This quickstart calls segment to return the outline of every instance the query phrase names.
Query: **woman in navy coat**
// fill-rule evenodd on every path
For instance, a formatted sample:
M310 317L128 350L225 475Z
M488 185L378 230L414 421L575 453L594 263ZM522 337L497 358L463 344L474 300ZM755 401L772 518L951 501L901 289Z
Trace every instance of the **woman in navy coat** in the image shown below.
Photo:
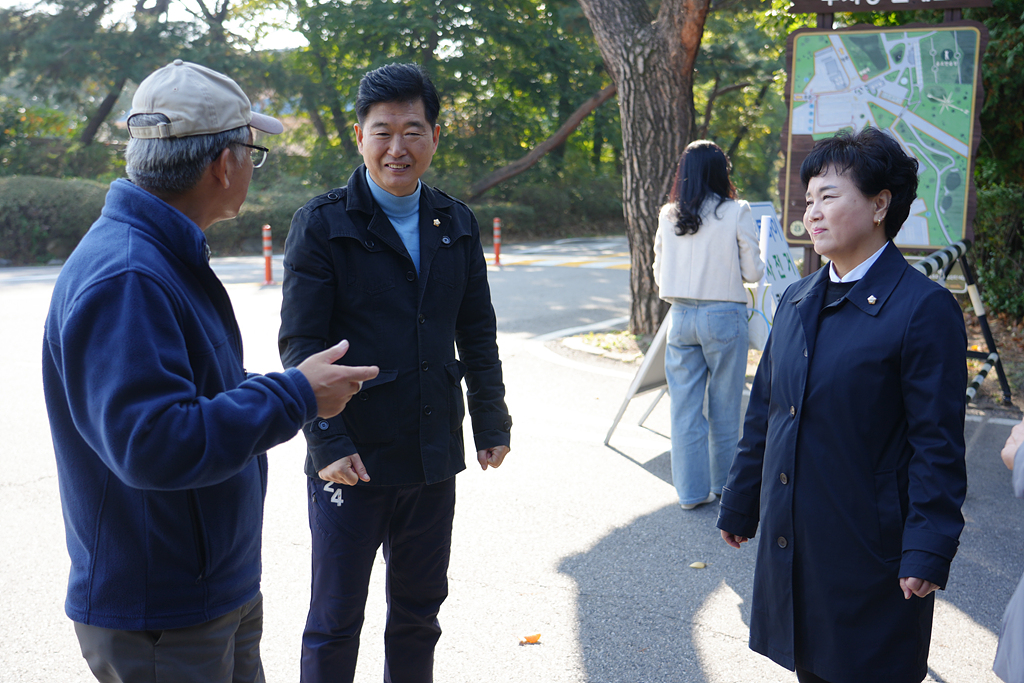
M951 294L910 266L891 241L906 219L917 191L917 165L887 133L871 128L819 142L800 168L808 199L804 219L816 252L830 259L830 265L788 287L777 308L773 328L755 378L739 449L724 489L718 525L726 542L737 549L760 528L751 612L750 648L797 672L799 681L917 683L926 676L935 588L944 588L964 523L960 508L966 493L964 426L966 377L966 335L960 308Z

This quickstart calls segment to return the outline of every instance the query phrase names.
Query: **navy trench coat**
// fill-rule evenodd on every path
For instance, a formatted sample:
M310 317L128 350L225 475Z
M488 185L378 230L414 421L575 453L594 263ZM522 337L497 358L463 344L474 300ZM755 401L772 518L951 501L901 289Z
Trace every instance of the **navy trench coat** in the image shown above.
M921 681L926 674L934 596L905 600L898 582L900 577L917 577L945 587L964 521L960 509L966 493L964 426L966 378L966 335L960 308L950 293L911 267L891 242L864 276L838 303L821 310L828 278L827 267L789 287L778 306L773 328L755 377L739 449L723 492L718 527L739 536L753 537L760 526L751 610L750 647L789 669L797 665L833 683Z
M304 428L307 444L306 475L316 478L317 472L338 459L358 452L372 480L367 485L433 484L450 478L466 467L461 423L466 413L461 381L467 381L470 413L477 450L510 444L511 421L504 399L504 387L496 340L496 318L491 302L477 220L466 205L422 183L419 209L420 263L419 274L397 232L371 194L362 164L350 177L347 186L316 197L295 213L287 240L279 348L284 367L290 367L345 338L351 347L341 362L347 365L378 365L379 371L335 418L314 420Z

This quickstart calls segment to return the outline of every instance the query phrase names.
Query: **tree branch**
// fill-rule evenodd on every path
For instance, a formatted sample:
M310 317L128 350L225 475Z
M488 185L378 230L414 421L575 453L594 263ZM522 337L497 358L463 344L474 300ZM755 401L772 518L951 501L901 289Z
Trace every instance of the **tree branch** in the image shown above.
M493 172L472 186L467 201L474 201L490 189L504 181L516 176L534 165L543 156L566 141L569 136L592 112L609 99L616 93L616 84L609 85L583 103L553 135L538 145L525 156Z
M732 91L744 88L751 84L747 82L731 85L721 89L718 89L719 78L716 74L715 86L709 96L705 108L702 127L700 133L700 138L706 138L708 134L714 101L720 96Z

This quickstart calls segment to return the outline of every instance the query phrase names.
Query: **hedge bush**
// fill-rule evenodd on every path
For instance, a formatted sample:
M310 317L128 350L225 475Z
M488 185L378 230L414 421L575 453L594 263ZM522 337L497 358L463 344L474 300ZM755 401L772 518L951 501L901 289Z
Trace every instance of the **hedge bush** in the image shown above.
M18 265L40 264L55 259L65 259L101 212L108 184L83 180L69 180L28 176L0 177L0 257ZM620 184L616 179L598 178L575 186L522 184L500 200L472 205L481 227L482 240L491 244L493 218L500 217L503 223L503 240L508 241L556 237L600 235L624 232ZM256 175L245 203L235 219L214 224L205 232L212 251L219 256L262 253L262 225L271 225L275 253L282 253L293 213L311 198L325 190L276 174ZM429 180L446 190L445 177L434 177Z
M1018 321L1024 320L1024 288L1021 277L1024 272L1024 184L1002 184L977 189L977 209L974 222L975 241L970 256L976 265L978 281L986 307L995 312L1004 314Z
M480 223L484 243L490 243L493 217L502 218L502 239L520 240L557 237L624 234L625 226L621 196L621 180L614 178L597 177L578 184L536 184L520 185L508 194L507 201L477 203L471 205Z
M315 195L320 194L320 190L285 189L277 190L251 188L237 218L216 223L206 230L206 236L214 256L250 254L262 254L262 225L271 225L274 253L281 254L294 212Z
M0 177L0 258L18 265L42 264L54 259L65 259L100 214L108 185L99 182L84 180L67 180L29 176Z

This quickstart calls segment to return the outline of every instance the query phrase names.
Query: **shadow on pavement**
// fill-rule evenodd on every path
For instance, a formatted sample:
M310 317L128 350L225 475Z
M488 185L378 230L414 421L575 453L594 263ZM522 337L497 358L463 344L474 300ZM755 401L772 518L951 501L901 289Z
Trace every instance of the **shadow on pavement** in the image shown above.
M754 553L734 550L724 544L715 525L719 505L711 504L686 512L671 504L610 533L588 551L565 558L558 569L576 581L580 647L589 683L608 683L625 681L704 682L744 679L717 677L723 655L747 652L744 659L762 659L747 650L746 631L749 620L749 599ZM705 562L706 569L693 569L688 566L695 561ZM666 454L655 459L668 460Z
M949 587L940 593L940 599L949 602L979 625L998 635L1003 613L1024 568L1024 501L1014 498L1009 472L1002 463L999 453L1010 428L1005 425L995 426L990 423L968 422L966 426L968 486L967 498L962 509L966 522L957 555L952 564Z

